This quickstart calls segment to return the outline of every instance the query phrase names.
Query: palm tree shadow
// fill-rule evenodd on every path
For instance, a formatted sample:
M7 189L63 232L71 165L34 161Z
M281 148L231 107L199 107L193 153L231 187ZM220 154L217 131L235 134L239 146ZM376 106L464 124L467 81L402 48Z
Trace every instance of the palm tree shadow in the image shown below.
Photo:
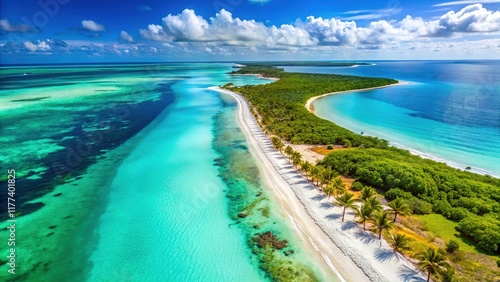
M356 228L357 224L353 222L346 222L341 226L341 230L344 231L349 230L355 228Z
M339 219L343 216L340 214L332 214L328 215L325 217L326 219L333 220Z
M309 182L306 183L309 185L305 185L304 188L308 190L312 190L316 189L316 187L312 185L311 186ZM305 182L304 184L306 184Z
M324 202L322 203L321 203L320 207L324 209L330 209L334 207L334 205L332 203L328 202Z
M392 251L380 249L377 249L374 256L378 261L383 262L391 260L394 257L398 258L397 257L396 253Z
M425 282L426 280L421 277L418 272L415 271L406 266L403 266L399 271L399 276L403 282Z
M365 244L369 244L378 239L367 232L359 231L355 233L355 237Z
M318 195L314 196L310 198L311 200L316 201L318 202L323 200L324 198L325 197L321 195Z
M289 184L293 185L297 185L308 184L309 182L305 180L299 180L299 181L291 183Z

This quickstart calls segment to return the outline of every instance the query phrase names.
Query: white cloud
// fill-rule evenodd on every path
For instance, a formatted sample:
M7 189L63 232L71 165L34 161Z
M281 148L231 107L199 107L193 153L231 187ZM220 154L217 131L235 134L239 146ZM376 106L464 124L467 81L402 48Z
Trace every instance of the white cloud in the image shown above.
M500 0L465 0L461 1L454 1L442 3L434 5L432 6L435 7L448 6L459 5L478 4L498 3L500 3Z
M121 39L127 42L133 42L134 40L132 36L130 35L125 31L121 31L120 36Z
M31 52L40 51L47 51L51 50L51 48L48 43L52 43L53 41L49 39L50 40L44 41L40 41L40 40L35 44L29 41L27 41L23 43L25 48L29 51Z
M493 12L483 8L481 4L476 4L465 7L457 13L450 11L441 17L438 22L440 30L437 35L441 32L447 33L458 32L491 32L500 31L500 11Z
M83 20L81 23L83 28L90 31L97 32L104 31L105 29L105 27L103 25L99 24L94 21L90 20Z
M382 20L371 22L368 26L360 27L353 21L346 21L333 18L327 19L311 16L307 17L305 21L298 20L293 24L286 24L279 26L267 26L261 22L236 18L229 12L223 9L213 17L206 19L196 14L193 10L187 9L176 15L170 14L163 18L163 25L150 24L147 29L140 30L141 37L155 41L200 44L205 44L204 49L208 43L217 45L208 47L213 52L222 46L236 46L250 48L285 50L294 50L298 47L305 47L318 48L322 46L351 46L361 49L398 48L402 42L424 41L434 37L446 38L452 36L459 38L471 34L493 35L500 30L500 11L489 11L480 4L474 4L466 7L457 12L450 11L436 20L424 20L423 18L407 16L402 21L390 21ZM358 10L345 12L352 15L362 15L370 10ZM400 10L388 9L380 13L396 13Z
M25 24L21 24L13 25L6 19L2 19L1 21L0 19L0 30L6 31L9 32L31 32L35 31L35 29Z
M163 22L167 28L168 34L181 41L192 41L201 40L205 37L205 33L209 26L208 22L201 17L196 15L194 11L189 9L184 9L180 15L173 15L169 14L167 17L163 18Z

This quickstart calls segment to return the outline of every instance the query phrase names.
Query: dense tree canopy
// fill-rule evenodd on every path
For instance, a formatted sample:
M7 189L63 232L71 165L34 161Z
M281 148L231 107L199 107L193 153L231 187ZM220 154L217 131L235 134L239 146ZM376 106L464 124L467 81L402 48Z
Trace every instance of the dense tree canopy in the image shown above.
M318 144L333 144L372 147L384 148L388 146L388 142L377 138L361 136L309 113L304 106L308 99L321 94L333 92L382 86L397 83L397 81L392 79L372 78L338 75L287 73L278 68L257 66L247 66L233 73L244 74L258 73L264 76L280 78L279 80L270 84L236 87L230 89L243 94L248 101L253 105L262 118L262 124L269 131L293 143Z

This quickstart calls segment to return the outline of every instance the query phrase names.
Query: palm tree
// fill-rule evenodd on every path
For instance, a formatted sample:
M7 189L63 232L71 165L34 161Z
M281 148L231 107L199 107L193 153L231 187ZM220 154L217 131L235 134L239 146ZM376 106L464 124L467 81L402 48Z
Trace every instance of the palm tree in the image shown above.
M433 248L429 248L428 250L417 255L417 257L420 261L418 264L418 268L422 271L428 272L427 281L430 281L431 276L434 276L438 278L444 273L446 273L451 266L447 261L444 255L437 252Z
M376 213L374 218L373 221L378 232L379 237L379 241L381 239L382 233L385 230L389 230L393 227L393 223L389 218L389 212L385 211L381 211Z
M279 137L275 136L274 135L271 139L271 141L273 145L274 148L279 150L280 152L281 154L282 152L282 148L283 150L284 145L282 141Z
M343 207L342 223L343 221L344 223L345 212L346 208L356 208L355 201L355 199L353 199L354 195L350 193L345 193L338 197L336 202L338 205Z
M331 181L333 179L334 173L331 167L326 167L322 174L323 184L328 185Z
M303 162L301 167L304 172L306 176L306 178L308 177L308 173L310 172L312 168L312 164L307 160Z
M335 187L334 189L333 185L327 185L326 189L325 187L324 190L325 194L328 196L328 200L333 194L334 196L335 191Z
M393 252L397 252L400 250L398 249L406 248L408 247L409 241L407 237L404 235L399 233L395 235L391 234L391 244L393 248Z
M365 204L370 205L373 209L373 210L378 212L382 210L382 206L380 202L374 197L370 197L365 200Z
M284 151L285 155L288 155L286 156L291 157L294 151L292 147L289 145L288 144Z
M332 185L335 191L336 195L344 193L346 190L345 184L340 177L333 178Z
M312 167L311 176L312 174L313 181L314 183L314 178L316 181L316 186L319 186L319 182L321 179L323 168L320 166L317 165Z
M293 151L291 155L291 158L293 166L298 167L302 161L302 156L299 152L295 151Z
M394 213L394 218L393 222L397 222L396 221L398 214L405 215L406 215L410 214L411 210L408 204L406 204L404 200L400 198L398 198L388 203L388 205L393 213Z
M371 206L365 203L358 209L356 209L356 217L360 217L359 222L363 224L363 230L366 231L366 222L372 219L374 210L373 209Z
M365 186L361 191L361 196L360 198L364 201L365 201L369 198L373 197L376 193L375 189L371 187L367 186Z

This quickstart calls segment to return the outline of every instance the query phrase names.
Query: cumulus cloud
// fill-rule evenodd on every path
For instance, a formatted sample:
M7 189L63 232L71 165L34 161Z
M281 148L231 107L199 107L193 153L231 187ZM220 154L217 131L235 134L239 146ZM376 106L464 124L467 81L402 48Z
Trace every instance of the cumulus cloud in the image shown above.
M121 31L120 36L121 39L127 42L133 42L134 40L132 36L130 35L125 31Z
M90 31L97 32L104 31L105 29L105 27L103 25L99 24L94 21L90 20L83 20L81 23L83 28Z
M1 20L0 21L0 31L13 32L32 32L36 31L36 29L29 26L29 25L24 24L20 24L12 25L7 19L3 19Z
M440 35L440 33L447 35L456 32L491 32L500 31L500 11L493 12L486 9L480 4L475 4L466 7L456 13L451 11L442 16L438 21L438 30L432 35Z
M436 20L426 20L422 18L407 16L402 21L388 21L384 20L374 21L363 27L358 26L355 21L347 21L333 18L332 19L310 16L303 21L299 19L293 24L286 24L279 26L267 26L261 22L236 18L228 11L223 9L213 17L206 19L196 14L193 10L187 9L176 15L170 14L162 19L162 25L150 24L147 29L140 29L140 35L144 38L155 41L168 42L182 42L204 44L212 44L216 43L220 46L237 46L241 47L282 50L293 50L298 47L345 46L353 46L359 49L377 49L384 46L388 48L397 48L400 42L412 42L437 37L463 36L467 34L481 33L485 34L500 31L500 11L489 11L480 4L475 4L466 7L457 12L452 11L448 12ZM363 14L366 10L346 12L352 15ZM215 46L205 46L212 52L216 50ZM396 13L396 10L383 10L384 13Z
M49 41L38 41L37 43L33 43L29 41L27 41L23 43L25 48L29 51L31 52L40 51L47 51L51 50L51 46L50 48L49 43L51 43L51 40L47 40Z

